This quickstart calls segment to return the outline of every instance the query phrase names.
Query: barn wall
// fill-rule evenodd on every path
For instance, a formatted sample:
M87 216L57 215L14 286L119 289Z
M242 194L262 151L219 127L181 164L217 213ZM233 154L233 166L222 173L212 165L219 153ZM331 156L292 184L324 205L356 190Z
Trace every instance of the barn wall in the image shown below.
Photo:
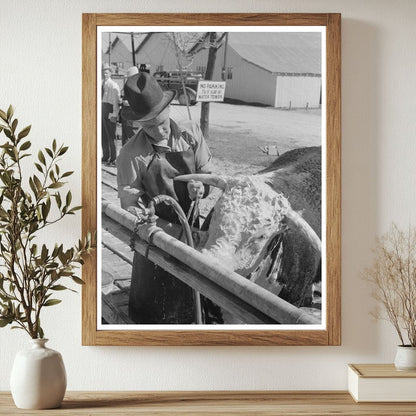
M388 363L393 361L398 340L388 323L373 320L369 313L374 306L367 283L360 278L360 271L370 263L375 237L386 230L393 220L401 226L416 222L415 118L416 110L416 80L414 73L416 50L413 46L416 35L416 2L412 0L266 0L255 2L251 0L212 0L208 3L188 0L76 0L59 2L54 0L0 0L0 35L2 47L0 74L0 109L14 103L22 126L33 124L30 136L34 149L49 145L54 137L70 146L60 168L76 172L69 182L75 204L80 203L81 193L82 36L81 17L82 12L170 13L227 12L285 13L342 12L342 337L341 347L81 347L81 297L73 293L62 293L63 304L45 310L44 322L50 346L62 353L67 369L69 390L245 390L345 389L347 385L347 363ZM9 376L15 352L28 346L28 338L21 332L0 327L0 390L9 390ZM81 228L81 215L71 217L43 236L48 242L58 240L68 246L78 239Z
M110 55L111 63L117 64L122 63L124 69L127 69L133 65L133 62L131 50L126 47L121 41L118 41L112 49ZM103 54L103 62L108 63L109 58L109 54ZM112 39L114 40L115 35L112 35ZM103 36L107 37L107 33Z
M153 34L150 38L136 54L136 64L150 64L151 66L150 72L153 74L159 65L163 65L163 70L176 70L178 67L177 60L171 41L166 34Z
M232 79L227 79L226 90L225 97L240 100L249 103L256 103L274 106L274 95L275 77L269 72L259 67L244 60L236 53L232 47L228 47L227 66L232 68Z
M198 67L205 67L206 69L207 64L208 54L208 50L204 49L194 56L191 67L190 68L195 71L196 71ZM220 48L220 49L217 53L217 57L220 56L222 48Z
M227 54L226 65L227 68L232 68L232 78L226 80L225 98L243 101L249 103L256 103L273 106L275 102L275 96L274 92L275 82L275 76L269 72L261 68L242 59L238 53L229 45ZM217 52L213 80L222 80L222 69L224 61L224 45ZM196 71L199 66L207 66L208 50L203 50L194 57L191 68Z
M321 85L321 77L293 76L276 76L276 93L274 106L278 108L319 108L320 104L319 102Z

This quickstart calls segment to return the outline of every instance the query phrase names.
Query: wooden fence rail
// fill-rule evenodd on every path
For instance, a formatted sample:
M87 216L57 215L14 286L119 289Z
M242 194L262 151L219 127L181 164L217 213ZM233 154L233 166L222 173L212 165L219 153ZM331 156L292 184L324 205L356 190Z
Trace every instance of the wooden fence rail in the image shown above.
M217 261L209 259L201 253L168 234L161 228L153 224L144 224L138 228L138 235L140 239L135 242L135 250L145 255L149 242L158 250L152 248L152 255L151 260L206 296L210 298L224 308L249 318L257 323L261 322L266 323L277 322L281 324L320 324L320 320L287 302L272 293L222 265ZM133 215L117 206L103 200L102 207L103 213L129 230L134 231L136 219ZM173 257L166 262L166 253Z

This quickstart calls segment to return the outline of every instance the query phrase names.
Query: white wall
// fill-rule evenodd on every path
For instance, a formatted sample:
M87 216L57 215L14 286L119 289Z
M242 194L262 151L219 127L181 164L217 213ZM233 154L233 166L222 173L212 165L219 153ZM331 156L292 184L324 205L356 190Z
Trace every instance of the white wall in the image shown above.
M81 173L81 12L342 12L342 26L342 335L342 347L145 347L81 347L81 297L68 292L62 305L49 309L44 321L51 347L62 352L68 372L68 388L72 390L95 389L105 390L260 389L346 389L346 364L350 362L392 362L397 340L389 326L372 320L369 315L372 304L367 286L359 279L359 272L368 263L375 235L386 230L392 219L403 226L416 220L415 164L416 146L416 80L415 73L416 3L412 0L261 0L256 2L248 0L212 0L208 2L157 0L147 1L119 0L0 0L0 109L13 102L23 125L33 123L31 138L35 147L47 145L54 137L72 146L63 167L75 168L76 173L70 183L76 200L80 199ZM26 347L28 337L17 331L0 329L0 390L7 390L9 373L16 350ZM80 216L68 221L48 237L70 243L80 234Z
M320 106L321 77L301 76L276 76L276 93L274 105L275 107L296 108L319 108Z

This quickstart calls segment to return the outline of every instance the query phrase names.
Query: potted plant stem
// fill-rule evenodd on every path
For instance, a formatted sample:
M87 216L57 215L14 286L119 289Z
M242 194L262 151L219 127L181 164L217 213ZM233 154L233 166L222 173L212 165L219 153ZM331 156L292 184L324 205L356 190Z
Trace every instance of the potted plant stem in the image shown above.
M398 370L416 370L416 228L409 226L407 230L401 230L397 225L393 224L388 232L378 239L374 252L375 256L372 266L364 270L364 278L370 282L374 288L373 297L382 305L382 310L374 314L376 318L388 320L394 326L400 341L395 360L395 365Z
M17 406L24 408L45 408L58 407L63 399L66 387L66 377L61 355L57 352L45 347L44 330L42 326L41 313L44 309L58 304L62 301L54 296L60 292L72 289L63 284L64 279L69 279L78 284L84 283L77 274L84 257L94 249L93 238L89 233L73 247L65 249L62 244L56 243L51 246L40 242L39 233L80 210L81 206L72 206L72 191L62 192L65 181L73 172L61 170L58 163L69 147L58 145L54 139L50 148L39 150L34 166L36 173L23 178L22 160L30 156L31 142L26 139L30 131L30 125L17 132L18 119L13 117L14 111L11 105L7 111L0 110L0 134L6 139L0 143L0 327L10 326L25 331L32 340L32 347L29 351L18 353L12 370L11 381L12 394Z

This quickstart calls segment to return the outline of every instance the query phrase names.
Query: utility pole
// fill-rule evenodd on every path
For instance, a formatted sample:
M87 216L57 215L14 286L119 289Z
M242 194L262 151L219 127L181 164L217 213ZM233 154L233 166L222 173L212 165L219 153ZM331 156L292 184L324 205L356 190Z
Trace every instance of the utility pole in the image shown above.
M133 66L136 66L135 51L134 39L134 35L132 31L131 33L131 40L132 54L132 58Z
M205 80L212 80L214 71L217 51L217 32L210 32L209 39L209 50L207 63L207 67L205 75ZM210 102L201 102L201 114L200 123L202 132L205 138L209 140L209 118Z
M108 57L108 63L111 68L111 32L109 32L109 42Z
M222 78L223 81L226 81L227 61L228 43L228 31L225 36L224 52L223 59Z

